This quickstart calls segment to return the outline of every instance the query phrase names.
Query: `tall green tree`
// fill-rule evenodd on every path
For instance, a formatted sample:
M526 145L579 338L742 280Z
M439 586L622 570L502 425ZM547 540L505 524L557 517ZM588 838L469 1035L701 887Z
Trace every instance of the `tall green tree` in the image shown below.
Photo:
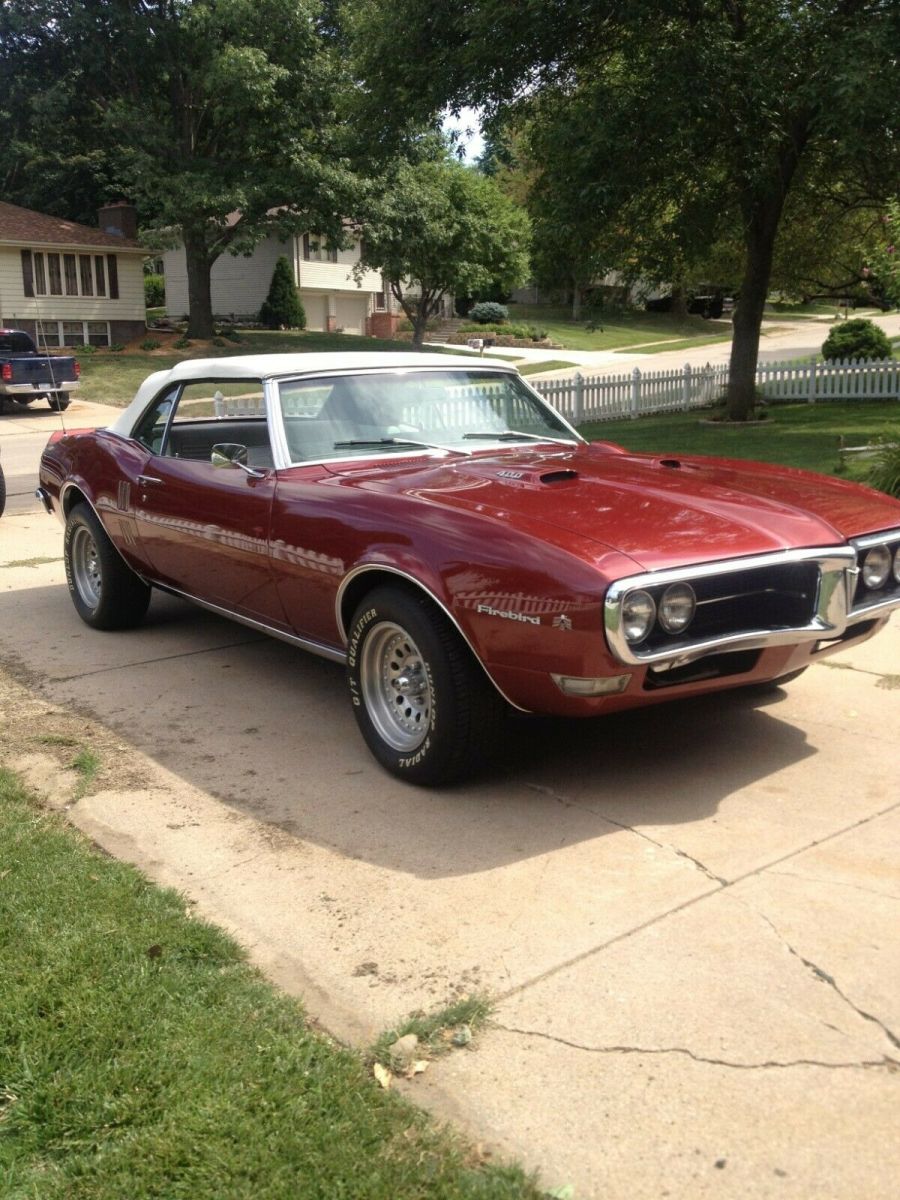
M76 148L87 157L86 175L136 200L144 223L177 234L186 251L191 336L208 337L213 331L210 291L210 267L223 252L246 253L267 233L310 229L340 241L342 216L353 203L353 178L344 151L338 109L344 78L317 0L20 0L2 5L3 30L14 32L20 68L29 80L44 77L41 91L29 100L17 84L31 118L19 119L22 151L47 132L46 112L57 112L69 117ZM32 177L21 163L13 180ZM4 59L4 74L14 65Z
M583 144L571 174L573 185L587 192L622 172L632 179L639 164L651 184L635 182L635 197L648 185L677 205L678 193L665 179L689 180L691 195L714 183L720 208L733 216L741 246L740 293L734 324L728 403L731 417L745 418L752 408L760 328L782 216L793 191L816 176L804 169L812 157L827 159L832 180L851 181L873 198L895 189L900 166L900 7L895 0L633 0L572 0L514 5L502 0L458 0L435 20L430 0L363 0L352 12L360 69L367 81L370 117L387 122L398 107L425 116L446 106L481 105L493 116L516 119L545 97L552 97L561 111L595 97L594 118L582 121ZM610 111L623 116L636 94L639 98L613 141L608 137Z
M389 282L391 291L413 326L413 345L421 348L428 319L439 311L442 299L447 294L475 294L494 285L508 291L522 283L528 274L528 222L525 213L508 199L491 179L440 151L436 157L416 162L398 160L371 193L362 224L362 252L359 270L379 270Z

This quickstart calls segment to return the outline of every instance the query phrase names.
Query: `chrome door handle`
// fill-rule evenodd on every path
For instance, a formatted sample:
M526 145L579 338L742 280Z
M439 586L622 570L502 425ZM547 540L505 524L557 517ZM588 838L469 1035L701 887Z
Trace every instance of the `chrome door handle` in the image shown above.
M161 484L164 482L161 478L142 474L137 477L137 482L142 486L154 484Z

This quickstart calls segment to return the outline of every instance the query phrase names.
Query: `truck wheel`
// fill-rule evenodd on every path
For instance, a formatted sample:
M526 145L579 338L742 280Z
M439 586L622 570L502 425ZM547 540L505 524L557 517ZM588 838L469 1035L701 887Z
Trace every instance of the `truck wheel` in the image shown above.
M50 409L59 412L64 411L69 407L70 401L69 393L56 393L47 397Z
M0 469L0 515L1 517L5 509L6 497L6 489L5 478L1 467Z
M94 511L85 503L74 506L67 519L64 540L64 558L67 582L76 611L85 623L95 629L110 630L135 626L143 619L150 601L151 589L125 562L114 546Z
M457 631L426 597L393 587L379 587L362 601L350 625L347 667L349 689L355 718L371 753L386 770L406 782L429 786L452 783L475 770L501 745L500 728L506 707Z

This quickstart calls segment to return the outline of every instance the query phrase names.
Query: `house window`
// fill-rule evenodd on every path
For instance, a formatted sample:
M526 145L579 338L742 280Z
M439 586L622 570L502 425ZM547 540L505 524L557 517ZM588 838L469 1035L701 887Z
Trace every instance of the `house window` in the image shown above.
M337 263L337 250L326 248L322 241L308 234L303 234L303 257L305 261Z
M42 252L35 252L33 256L34 270L34 286L36 295L47 295L46 277L44 255Z
M62 344L66 347L76 347L84 344L84 330L82 321L61 321L63 337Z
M81 293L84 296L90 296L94 295L91 256L82 254L79 258Z
M109 346L110 342L109 326L108 322L102 321L90 321L86 322L87 330L86 344L93 346Z
M78 286L76 266L76 256L73 254L64 254L63 259L65 279L65 285L66 295L73 296L78 296Z
M47 260L51 295L61 295L62 291L60 261L60 257L58 253L48 253Z
M105 261L103 255L97 255L94 260L95 264L96 294L101 297L106 297L105 266Z
M117 257L113 254L108 254L106 258L109 287L109 298L115 300L119 298L119 291L117 267Z

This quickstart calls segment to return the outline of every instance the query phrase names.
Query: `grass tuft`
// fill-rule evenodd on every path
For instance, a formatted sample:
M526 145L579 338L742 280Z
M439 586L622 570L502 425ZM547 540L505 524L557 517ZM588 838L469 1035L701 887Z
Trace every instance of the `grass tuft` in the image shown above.
M485 995L473 995L459 1000L432 1013L416 1012L394 1028L386 1031L379 1037L371 1051L371 1057L386 1066L391 1067L390 1046L399 1038L409 1034L416 1034L422 1053L435 1057L448 1052L455 1045L468 1044L470 1036L485 1026L494 1009L493 1003Z

